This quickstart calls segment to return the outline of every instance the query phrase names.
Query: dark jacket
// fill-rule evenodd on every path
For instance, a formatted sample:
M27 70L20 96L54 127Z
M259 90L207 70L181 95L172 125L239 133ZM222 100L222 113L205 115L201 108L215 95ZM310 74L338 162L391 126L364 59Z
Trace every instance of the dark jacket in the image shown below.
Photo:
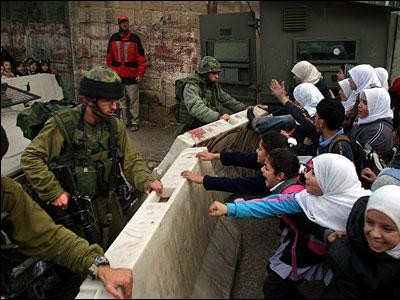
M336 240L332 245L328 252L327 261L330 266L333 273L333 278L331 282L325 290L322 296L324 298L333 298L337 299L342 298L375 299L400 299L400 261L393 258L385 253L374 253L369 247L363 232L364 216L367 203L369 197L367 196L359 199L354 205L348 219L347 226L347 237Z
M354 137L364 147L367 143L371 146L373 150L382 151L387 151L391 150L392 146L392 137L393 123L391 118L385 118L383 119L379 119L375 121L369 123L358 125L352 128L349 135Z
M304 135L308 137L313 141L313 145L307 146L308 149L306 153L298 153L299 155L303 155L307 154L312 155L319 155L325 153L336 153L344 156L348 158L353 161L354 158L350 143L344 141L340 141L335 144L329 152L330 144L324 146L320 145L319 140L320 134L316 130L313 119L304 108L297 105L291 101L288 101L284 107L288 112L301 126L302 131ZM296 138L299 137L304 138L299 132ZM304 150L306 147L303 147L303 152Z
M207 176L209 175L204 176L203 185L206 190L216 190L245 195L259 195L266 196L270 194L270 190L265 186L265 179L261 172L258 175L254 176L234 178ZM259 170L263 167L257 161L257 152L222 152L220 156L221 163L225 166L236 166Z

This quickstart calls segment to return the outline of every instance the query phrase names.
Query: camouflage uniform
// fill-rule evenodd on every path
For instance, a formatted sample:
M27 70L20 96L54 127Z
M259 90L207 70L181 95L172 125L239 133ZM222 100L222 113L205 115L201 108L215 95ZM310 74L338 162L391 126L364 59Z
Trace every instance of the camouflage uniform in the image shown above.
M48 166L56 164L69 164L76 175L78 168L83 169L87 167L80 163L86 162L104 167L104 171L93 170L98 173L92 174L95 179L88 182L82 177L91 175L90 170L75 176L80 194L87 195L84 189L90 189L93 185L96 192L92 197L92 206L85 202L84 204L95 221L94 225L98 235L102 234L101 228L106 223L107 185L109 177L105 175L109 172L111 163L109 145L111 125L114 129L117 149L124 175L130 184L136 187L139 191L144 192L150 183L155 180L145 162L134 148L123 122L116 117L109 119L104 119L99 123L93 125L83 122L83 130L75 130L73 142L81 146L73 149L73 153L66 150L68 145L64 133L53 116L47 122L36 138L30 143L21 156L21 165L26 176L41 200L47 203L56 200L65 191ZM112 69L95 67L94 72L90 71L86 73L85 78L90 84L90 90L85 89L86 83L81 81L80 93L88 97L93 97L100 92L104 97L118 99L118 95L113 91L114 83L120 83L120 78ZM112 204L112 221L108 238L108 245L103 245L103 247L109 246L123 228L125 223L120 204L114 192ZM82 120L83 107L79 106L71 112L76 115L76 119ZM103 86L106 79L111 83L106 90ZM96 105L97 114L101 114ZM92 86L97 90L91 90Z
M189 130L218 120L223 114L223 106L234 112L237 112L245 109L245 105L223 91L217 82L208 82L205 78L209 73L221 71L221 67L218 61L214 58L209 56L204 56L200 63L197 72L190 77L191 81L185 85L183 93L183 100L181 103L179 121L178 127L176 133L178 135L183 133Z
M13 225L12 232L8 233L10 238L19 246L19 251L26 256L38 256L42 259L48 261L52 261L75 272L83 274L88 274L88 268L92 264L96 257L104 255L103 250L96 244L89 246L88 242L64 227L60 225L56 225L52 219L24 192L20 184L11 179L6 177L1 177L1 213L5 212L9 213L9 219Z

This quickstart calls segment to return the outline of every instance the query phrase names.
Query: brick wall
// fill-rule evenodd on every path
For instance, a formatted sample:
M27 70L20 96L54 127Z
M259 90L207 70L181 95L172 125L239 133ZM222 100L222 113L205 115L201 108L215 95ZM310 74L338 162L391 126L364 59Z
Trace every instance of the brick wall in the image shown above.
M196 68L200 53L200 38L199 15L207 14L209 9L215 13L249 12L251 8L259 17L259 1L68 1L3 1L1 12L1 35L2 45L20 60L30 55L38 59L47 56L61 72L64 94L67 98L74 99L76 96L80 78L84 72L97 64L104 64L109 37L119 29L115 18L121 15L127 15L130 20L130 26L141 38L148 64L147 71L143 80L140 84L141 102L140 114L142 120L163 124L174 120L168 109L175 103L174 90L174 80L191 74Z
M160 124L165 124L174 120L168 109L175 103L174 83L175 79L191 74L196 68L200 53L200 40L199 15L208 14L209 1L80 1L78 2L69 2L70 17L73 46L75 81L76 87L82 73L97 63L105 63L105 59L108 40L111 34L119 30L115 19L120 15L127 15L130 20L130 28L139 35L143 44L148 65L144 79L140 84L141 110L140 108L141 119ZM248 3L241 1L217 1L217 13L242 12L249 11ZM258 11L258 1L249 1L253 11Z

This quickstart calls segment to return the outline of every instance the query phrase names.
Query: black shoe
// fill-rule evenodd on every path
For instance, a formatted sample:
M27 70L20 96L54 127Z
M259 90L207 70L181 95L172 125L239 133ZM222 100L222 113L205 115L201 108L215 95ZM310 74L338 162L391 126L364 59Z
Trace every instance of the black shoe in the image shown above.
M247 109L247 117L249 121L248 122L248 128L252 128L252 121L255 117L253 110L253 107L251 107Z

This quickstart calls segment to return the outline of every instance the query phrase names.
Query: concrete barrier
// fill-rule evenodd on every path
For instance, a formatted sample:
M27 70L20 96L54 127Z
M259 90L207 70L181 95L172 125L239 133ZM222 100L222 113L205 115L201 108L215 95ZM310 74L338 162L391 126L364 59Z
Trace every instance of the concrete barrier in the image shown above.
M208 151L219 152L226 149L238 151L255 151L259 138L255 132L247 129L248 119L246 115L246 110L239 112L231 115L229 121L219 120L195 129L189 131L177 137L171 147L168 153L157 167L153 171L153 175L157 178L161 178L183 149L193 147L206 146Z
M240 235L232 219L224 218L212 218L208 216L208 206L215 200L223 201L227 193L205 191L202 185L190 183L180 175L181 171L186 169L201 174L214 174L211 163L198 160L195 156L197 152L206 150L205 147L184 149L161 179L164 186L164 193L160 199L153 191L128 223L106 253L113 267L124 267L132 269L134 281L133 298L229 298L230 293L233 282L240 244ZM88 278L82 284L77 299L90 298L99 299L112 297L104 289L101 283Z

